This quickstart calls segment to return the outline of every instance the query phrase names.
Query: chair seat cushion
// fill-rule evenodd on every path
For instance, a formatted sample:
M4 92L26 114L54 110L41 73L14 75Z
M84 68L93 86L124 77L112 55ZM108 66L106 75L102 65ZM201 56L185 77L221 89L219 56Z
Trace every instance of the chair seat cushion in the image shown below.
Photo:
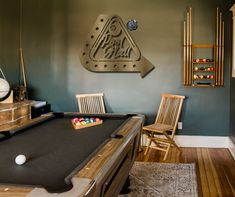
M170 125L168 125L159 123L155 123L155 124L148 125L143 127L143 130L150 131L162 132L165 131L171 130L174 128Z

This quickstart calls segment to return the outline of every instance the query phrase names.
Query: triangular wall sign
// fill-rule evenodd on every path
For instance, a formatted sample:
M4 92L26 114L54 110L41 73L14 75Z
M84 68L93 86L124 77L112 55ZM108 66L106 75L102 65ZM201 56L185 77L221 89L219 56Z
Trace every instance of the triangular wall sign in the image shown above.
M144 77L151 71L155 68L147 59L142 56L139 49L130 35L126 27L120 17L116 15L108 16L110 15L99 15L89 35L81 52L80 56L81 62L84 67L90 71L95 72L140 72L142 78Z

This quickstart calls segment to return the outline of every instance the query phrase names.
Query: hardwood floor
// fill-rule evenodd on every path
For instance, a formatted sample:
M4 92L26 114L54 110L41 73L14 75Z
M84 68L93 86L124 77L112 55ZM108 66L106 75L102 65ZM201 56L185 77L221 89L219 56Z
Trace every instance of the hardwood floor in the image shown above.
M206 197L235 197L235 161L232 157L228 149L222 148L214 149L216 148L182 148L182 155L174 148L172 148L168 156L167 160L163 161L163 152L154 149L150 149L148 155L144 156L143 151L139 153L138 158L137 156L137 161L154 162L177 163L196 163L197 168L197 172L198 186L199 196Z

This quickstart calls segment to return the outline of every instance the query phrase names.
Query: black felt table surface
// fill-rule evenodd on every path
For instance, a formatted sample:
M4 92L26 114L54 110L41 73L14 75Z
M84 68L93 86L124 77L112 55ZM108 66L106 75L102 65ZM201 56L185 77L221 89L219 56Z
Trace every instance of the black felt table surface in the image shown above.
M78 130L76 130L72 127L71 118L56 118L20 132L14 135L9 139L0 142L0 153L1 157L0 162L0 183L5 184L17 184L39 186L43 187L50 192L61 192L71 188L70 179L71 177L66 180L67 177L85 165L85 164L97 150L97 149L109 139L111 134L127 119L126 117L118 118L112 117L114 118L103 118L104 123L100 125ZM24 165L20 166L15 164L15 157L20 154L26 155L27 161Z

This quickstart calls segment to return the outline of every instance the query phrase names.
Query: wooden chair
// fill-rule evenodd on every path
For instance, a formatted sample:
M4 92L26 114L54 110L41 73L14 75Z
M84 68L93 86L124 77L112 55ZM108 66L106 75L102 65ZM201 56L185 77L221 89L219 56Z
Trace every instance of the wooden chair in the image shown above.
M105 112L105 108L103 98L103 93L95 93L93 94L77 94L76 96L78 104L80 114L81 113L85 113L100 114L104 114Z
M174 141L173 137L174 139L175 132L177 128L179 118L182 107L183 101L185 98L185 96L176 95L170 94L161 94L162 97L160 105L156 119L154 124L149 125L143 127L143 133L146 134L149 140L144 154L146 155L148 152L150 147L152 143L153 142L156 146L151 147L162 151L165 151L164 160L167 158L169 150L171 146L175 146L180 152L181 150Z

